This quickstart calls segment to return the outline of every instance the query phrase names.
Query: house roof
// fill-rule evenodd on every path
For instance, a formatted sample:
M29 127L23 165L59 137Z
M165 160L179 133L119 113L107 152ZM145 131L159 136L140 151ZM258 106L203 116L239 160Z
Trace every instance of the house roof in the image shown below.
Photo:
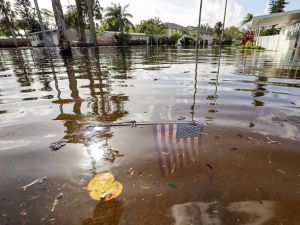
M173 23L172 23L167 22L163 24L165 25L169 28L180 29L184 29L186 28L182 26L177 24Z
M36 32L29 33L26 35L33 35L43 33L43 31L40 31ZM45 31L46 33L57 32L57 29L53 30L47 30Z
M298 10L296 10L279 13L274 13L267 15L257 16L253 18L252 22L252 26L253 28L257 28L261 26L266 26L277 25L277 27L280 27L287 26L294 23L298 21L300 21L300 9Z

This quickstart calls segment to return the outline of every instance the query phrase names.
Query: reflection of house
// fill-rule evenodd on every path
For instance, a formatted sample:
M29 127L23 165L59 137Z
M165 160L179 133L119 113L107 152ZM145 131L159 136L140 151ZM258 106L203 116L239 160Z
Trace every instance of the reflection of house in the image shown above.
M293 10L295 11L290 11L254 17L252 22L252 26L256 31L257 38L256 41L256 45L259 45L269 50L287 51L289 49L300 48L300 10ZM279 35L265 36L260 36L260 31L261 33L262 28L268 28L272 26L276 26L280 31Z
M35 32L27 34L32 46L34 47L45 46L43 35L42 31L38 31L40 32ZM58 30L47 30L46 33L47 39L50 46L53 47L58 46ZM68 37L71 43L76 41L78 40L78 36L77 32L72 30L68 30L67 33L68 33ZM89 39L89 31L86 31L87 42Z
M184 27L180 25L173 23L164 23L164 24L167 28L167 35L169 38L175 33L180 33L187 32L191 34L192 36L196 37L197 33L197 27L190 26ZM208 45L212 44L213 40L213 34L210 32L206 30L201 29L200 34L201 39L203 42L203 44Z
M121 32L109 31L103 31L105 32L98 33L97 36L97 41L99 45L105 46L109 46L114 45L114 37L115 35L120 33ZM144 33L129 33L130 37L130 40L134 40L134 41L138 40L139 41L145 41L147 45L149 42L149 35L148 35Z
M10 38L11 37L0 36L0 48L8 48L15 47L15 45L14 41L12 37ZM18 47L29 46L30 44L28 40L22 37L17 37L16 39Z

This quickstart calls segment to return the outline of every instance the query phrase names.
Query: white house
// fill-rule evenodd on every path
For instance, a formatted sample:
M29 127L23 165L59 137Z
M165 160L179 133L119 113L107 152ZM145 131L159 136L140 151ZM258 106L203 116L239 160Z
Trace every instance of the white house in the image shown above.
M204 45L211 45L213 42L213 33L209 31L202 29L200 31L200 37L203 42ZM189 34L190 33L194 36L196 36L198 32L198 28L197 27L189 26L187 27L186 28L188 32L189 30Z
M104 46L109 46L114 45L114 38L115 34L119 34L121 32L109 31L103 31L105 32L97 33L97 41L99 45ZM149 35L148 35L144 33L129 33L130 36L130 40L138 40L145 41L146 44L148 44L150 39Z
M267 15L253 17L252 26L256 31L256 39L255 44L263 47L269 50L282 51L287 51L293 49L300 49L300 10L289 11L280 13L276 13ZM263 27L270 27L275 25L276 28L280 29L279 35L265 36L261 36L260 34Z
M38 31L40 32L35 32L27 34L27 36L31 43L31 46L36 47L45 46L45 42L44 40L42 31ZM57 30L47 30L46 32L46 36L50 47L53 47L58 45Z
M35 32L27 34L27 36L31 43L31 46L35 47L44 46L45 46L45 44L42 31L38 31L40 32ZM54 47L58 46L58 30L46 30L46 36L50 47ZM68 30L67 33L68 33L68 37L71 43L74 42L75 42L78 40L78 36L77 32L72 30ZM89 31L86 31L86 35L87 41L88 43L90 39L89 35Z
M191 35L196 37L197 33L197 27L189 26L185 27L174 23L167 23L169 22L163 24L167 27L167 35L169 38L175 33L180 33L189 32ZM206 30L200 30L200 37L202 41L203 45L211 45L213 42L213 34L210 32Z

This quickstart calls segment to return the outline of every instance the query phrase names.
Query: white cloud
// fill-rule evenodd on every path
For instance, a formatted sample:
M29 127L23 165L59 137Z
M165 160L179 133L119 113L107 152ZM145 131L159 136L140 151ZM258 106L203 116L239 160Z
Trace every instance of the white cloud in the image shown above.
M107 0L101 0L100 4L105 8L111 4L111 2L119 2L123 5L130 4L129 11L133 16L132 21L136 24L143 20L155 17L159 17L163 22L172 22L180 24L185 26L190 25L197 25L198 21L198 17L200 0L153 0L149 1L139 0L121 0L117 1ZM225 0L203 0L202 23L208 23L213 26L216 22L223 20L223 16L225 3ZM228 0L228 4L226 22L226 26L234 25L239 26L240 22L244 17L246 13L242 5L235 0ZM38 0L41 8L45 7L51 9L51 0ZM62 0L61 1L63 5L71 4L75 4L75 0L70 0L66 1Z

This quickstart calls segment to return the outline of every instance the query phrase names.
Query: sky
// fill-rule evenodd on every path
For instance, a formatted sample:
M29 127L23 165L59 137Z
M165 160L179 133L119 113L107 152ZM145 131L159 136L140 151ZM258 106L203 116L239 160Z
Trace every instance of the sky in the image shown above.
M107 0L99 0L103 8L105 8L113 2L120 2L121 5L130 4L128 11L133 15L132 22L137 25L142 20L143 20L155 17L159 17L164 22L171 22L186 26L190 25L193 26L197 25L198 21L198 17L200 0L122 0L115 1ZM261 15L268 14L268 4L269 0L228 0L228 8L226 20L226 26L239 26L241 22L247 13L251 13L255 15ZM203 0L202 19L202 23L208 23L212 26L217 22L223 20L223 16L225 3L225 0ZM287 0L291 3L286 7L286 11L291 10L300 9L300 0ZM46 8L51 9L52 7L51 0L38 0L39 6L41 8ZM69 4L75 4L75 0L61 0L63 7Z

